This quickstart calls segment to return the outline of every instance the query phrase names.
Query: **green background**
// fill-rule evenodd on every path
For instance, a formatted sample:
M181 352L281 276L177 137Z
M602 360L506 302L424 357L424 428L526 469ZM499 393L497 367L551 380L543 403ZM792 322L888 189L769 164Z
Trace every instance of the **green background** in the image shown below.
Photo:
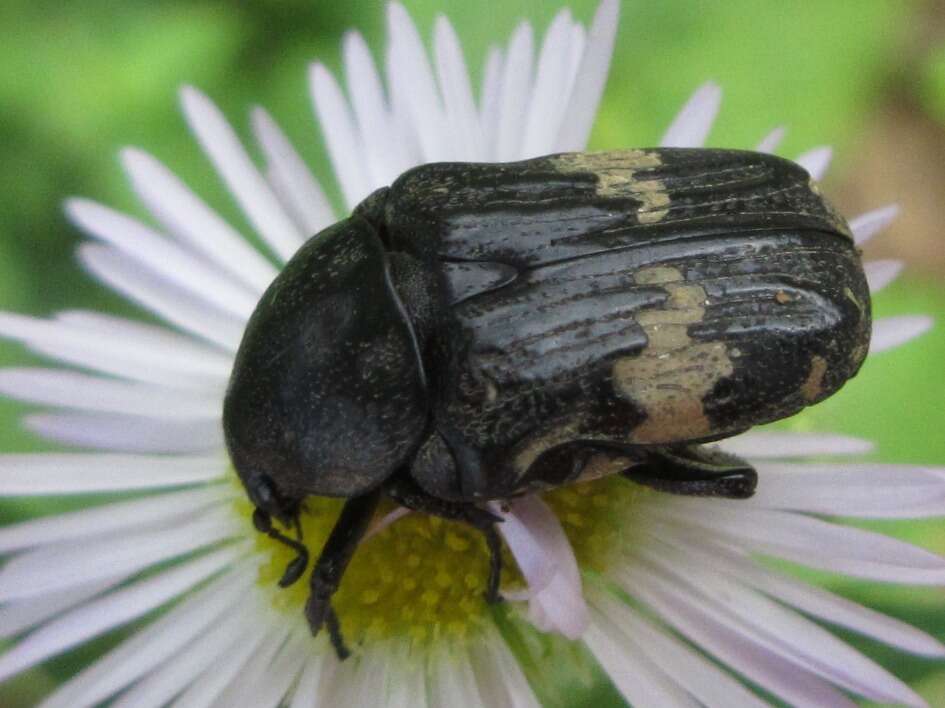
M40 315L64 308L91 307L140 316L136 310L84 276L72 255L80 237L61 215L64 196L84 195L141 214L115 160L119 146L138 145L156 154L245 232L249 230L188 133L177 108L177 87L193 82L217 101L243 136L248 138L248 108L258 102L271 110L332 193L337 196L307 96L305 67L315 58L338 70L340 37L346 28L360 28L377 54L383 46L383 3L360 0L349 3L290 0L255 2L96 0L74 3L3 0L0 21L0 308ZM726 96L710 145L749 148L777 124L790 127L780 153L792 157L815 145L832 144L838 155L825 187L848 214L901 199L921 198L945 169L945 17L937 4L899 1L625 0L611 77L592 140L593 148L654 145L685 98L707 78L721 83ZM832 399L789 424L799 428L837 431L867 437L879 443L876 459L945 465L942 404L942 363L945 359L945 329L940 328L904 349L872 358L854 383ZM517 21L527 17L543 32L560 3L520 0L481 3L465 0L409 0L405 3L427 38L437 11L453 19L477 82L489 43L507 38ZM914 259L902 280L876 299L876 314L945 313L942 270L936 259L914 254L939 254L942 234L934 220L885 234L877 252L891 253L900 239ZM945 599L939 589L895 589L825 578L848 595L910 621L945 640ZM853 637L853 641L916 687L934 705L945 705L945 669L940 663L912 659ZM0 687L0 706L28 705L90 656L87 649L63 657ZM876 203L863 196L875 194L877 171L869 156L896 153L889 141L920 134L929 155L901 154L922 163L922 176L900 175ZM0 402L0 442L4 450L50 449L22 432L17 422L25 407ZM878 526L945 553L945 522L885 523ZM611 688L602 682L590 691L576 690L557 705L620 705ZM0 505L4 521L59 508L54 500ZM0 343L0 363L34 361L17 346ZM588 21L596 3L576 0L570 4L578 17Z

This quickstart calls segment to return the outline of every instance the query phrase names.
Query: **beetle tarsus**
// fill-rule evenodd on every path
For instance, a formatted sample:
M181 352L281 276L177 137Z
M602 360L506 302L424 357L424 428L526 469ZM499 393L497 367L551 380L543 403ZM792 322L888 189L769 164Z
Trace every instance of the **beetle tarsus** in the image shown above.
M293 560L289 562L282 576L278 582L279 587L285 588L290 586L300 579L308 566L309 553L307 547L299 540L292 539L284 535L273 527L271 516L266 512L258 508L253 512L253 524L258 531L296 551L297 555ZM301 539L301 525L297 517L294 524L299 539Z
M753 496L757 483L757 473L751 465L736 456L714 449L692 445L661 449L648 452L645 461L624 471L623 476L632 481L663 492L680 495L717 497L733 499L745 499Z

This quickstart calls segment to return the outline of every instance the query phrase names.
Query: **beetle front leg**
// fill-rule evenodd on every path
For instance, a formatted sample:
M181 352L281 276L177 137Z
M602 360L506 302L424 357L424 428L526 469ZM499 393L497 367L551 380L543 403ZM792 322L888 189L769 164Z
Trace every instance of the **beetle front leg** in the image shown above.
M502 560L501 555L501 540L494 524L502 522L502 518L469 502L460 502L441 499L426 492L412 479L404 473L387 484L386 491L391 498L406 508L450 520L464 522L483 533L490 553L490 570L486 593L486 601L493 604L503 601L499 591L501 577Z
M376 490L365 495L349 499L345 504L314 566L310 580L310 595L306 604L305 613L313 635L317 634L324 625L328 629L331 641L339 659L343 660L351 654L344 643L338 618L331 605L331 598L339 587L342 577L358 546L365 534L373 517L380 499L380 492Z
M281 543L295 550L297 554L296 558L290 561L278 583L280 587L285 588L293 584L303 575L308 563L309 556L307 547L301 541L301 527L298 517L295 517L294 522L298 538L294 540L284 535L273 527L270 514L261 509L255 508L252 519L256 530Z
M736 456L717 450L695 445L660 448L647 452L644 461L624 471L623 476L632 481L668 493L693 496L706 496L736 499L744 499L753 496L757 483L757 473L751 465Z

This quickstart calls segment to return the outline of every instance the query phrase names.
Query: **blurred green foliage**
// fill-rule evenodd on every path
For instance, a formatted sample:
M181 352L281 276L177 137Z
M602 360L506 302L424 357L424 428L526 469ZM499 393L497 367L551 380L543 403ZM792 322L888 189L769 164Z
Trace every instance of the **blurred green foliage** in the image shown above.
M86 0L81 3L5 0L0 12L0 308L42 314L63 308L94 307L143 316L78 272L72 253L80 238L61 216L62 197L79 193L140 214L115 159L118 147L133 143L154 152L247 234L250 230L188 134L175 104L178 85L193 82L217 101L245 138L248 107L257 102L271 110L332 193L337 195L306 93L306 65L316 58L338 71L341 35L350 26L362 30L379 58L383 56L383 3L375 1L270 0L222 3L205 0ZM612 75L591 144L597 148L655 144L678 107L701 82L713 78L726 93L711 145L749 148L777 124L790 127L781 153L790 156L824 142L837 147L839 180L869 116L877 110L889 77L904 70L901 61L919 3L887 0L809 2L805 0L625 0ZM878 441L880 459L945 464L941 386L934 386L945 357L945 335L939 329L911 347L870 360L854 384L790 425L861 435ZM517 21L528 17L542 33L560 3L532 0L474 3L464 0L405 0L426 38L436 13L445 12L455 23L476 81L488 46L506 40ZM945 637L945 612L939 590L919 592L843 583L844 591ZM879 297L878 313L945 313L945 293L939 284L905 281ZM87 651L67 656L0 688L1 705L28 705L89 655ZM921 688L933 703L945 702L945 674L928 661L912 661L851 638ZM945 48L931 53L912 84L929 115L945 123ZM48 449L17 429L22 405L0 404L0 443L4 450ZM945 553L943 526L937 523L885 526ZM5 519L61 508L55 499L0 507ZM1 344L0 363L33 361L17 347ZM613 690L602 686L583 704L599 706L615 702ZM596 1L571 2L576 16L589 21Z

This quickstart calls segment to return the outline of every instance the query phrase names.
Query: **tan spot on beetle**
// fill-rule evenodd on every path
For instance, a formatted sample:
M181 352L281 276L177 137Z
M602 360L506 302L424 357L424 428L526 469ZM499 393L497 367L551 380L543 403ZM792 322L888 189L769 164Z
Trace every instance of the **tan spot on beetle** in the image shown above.
M713 432L702 403L703 399L721 379L732 375L734 370L729 353L724 342L696 342L689 337L688 325L701 321L705 315L706 293L700 285L685 282L677 268L655 267L642 270L634 277L639 284L662 284L669 296L668 300L656 307L641 311L636 318L648 337L648 344L639 356L620 359L614 365L612 374L617 394L641 406L648 417L629 434L630 441L637 443L663 443L703 437Z
M827 367L827 362L822 356L813 356L811 362L811 367L807 378L801 388L801 391L806 401L812 402L822 397L824 393L823 382Z
M636 213L639 224L649 224L659 222L666 216L671 199L662 180L654 179L638 179L636 175L641 170L663 165L659 153L634 149L611 152L581 153L568 153L551 158L552 163L562 172L592 174L598 179L597 194L602 197L609 198L629 197L641 203Z
M637 462L627 457L599 454L594 454L587 462L582 469L581 473L576 481L582 482L589 481L600 478L619 473L633 466Z

